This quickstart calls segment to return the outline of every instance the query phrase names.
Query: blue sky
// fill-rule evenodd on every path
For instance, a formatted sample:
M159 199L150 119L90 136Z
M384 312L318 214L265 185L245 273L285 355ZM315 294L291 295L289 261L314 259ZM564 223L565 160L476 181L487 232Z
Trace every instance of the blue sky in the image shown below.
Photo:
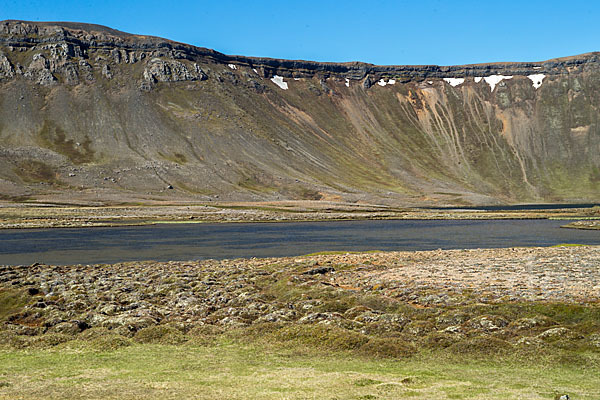
M447 65L504 61L536 61L600 50L600 2L595 0L545 1L533 0L477 1L403 0L341 1L230 1L148 1L22 0L0 0L0 19L19 19L37 21L75 21L101 24L127 32L159 36L231 54L334 62L361 61L377 64L430 64Z

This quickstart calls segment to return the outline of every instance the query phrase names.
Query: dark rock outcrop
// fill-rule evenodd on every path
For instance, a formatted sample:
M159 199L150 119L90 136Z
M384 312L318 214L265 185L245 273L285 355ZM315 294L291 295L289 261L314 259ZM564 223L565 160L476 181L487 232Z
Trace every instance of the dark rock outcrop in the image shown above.
M146 65L143 76L146 81L153 82L166 82L189 81L203 80L207 79L207 75L203 72L197 64L187 65L179 61L171 60L166 61L158 58L152 58Z
M232 64L261 70L264 77L278 75L286 77L310 77L316 75L324 77L339 77L360 80L370 77L376 81L382 78L395 78L403 81L460 76L471 77L494 75L526 75L541 72L549 74L559 74L567 71L582 70L588 65L599 62L598 53L594 53L539 62L479 64L475 65L449 66L424 65L418 66L378 66L361 62L329 63L300 60L287 60L226 55L213 50L179 43L156 37L138 36L91 24L12 21L12 20L0 22L0 44L9 47L23 49L42 46L52 51L53 55L61 57L86 57L92 52L104 50L115 64L127 63L134 64L149 56L191 60L202 58L224 64Z

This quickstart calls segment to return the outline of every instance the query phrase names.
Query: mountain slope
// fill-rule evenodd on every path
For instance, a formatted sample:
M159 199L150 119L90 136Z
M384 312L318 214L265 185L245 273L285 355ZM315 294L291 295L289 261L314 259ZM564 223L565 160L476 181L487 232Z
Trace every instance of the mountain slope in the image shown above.
M211 200L332 199L355 201L374 201L398 204L471 204L527 202L574 202L596 200L600 187L600 134L598 127L600 60L597 53L536 63L504 63L458 66L378 66L362 63L324 63L229 56L210 50L152 37L130 35L97 25L4 21L0 23L0 187L3 198L76 199L113 202L152 199Z

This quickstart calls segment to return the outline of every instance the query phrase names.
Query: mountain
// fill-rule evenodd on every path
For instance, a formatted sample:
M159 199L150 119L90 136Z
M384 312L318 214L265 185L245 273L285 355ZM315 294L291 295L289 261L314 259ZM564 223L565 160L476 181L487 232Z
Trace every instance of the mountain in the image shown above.
M600 134L598 121L600 102L600 52L542 62L485 64L456 66L377 66L360 62L328 63L234 56L154 37L132 35L101 26L77 23L2 21L0 25L0 195L9 201L26 199L101 202L168 200L193 201L226 200L245 201L291 199L357 201L404 205L449 205L538 202L580 202L596 200L600 189Z

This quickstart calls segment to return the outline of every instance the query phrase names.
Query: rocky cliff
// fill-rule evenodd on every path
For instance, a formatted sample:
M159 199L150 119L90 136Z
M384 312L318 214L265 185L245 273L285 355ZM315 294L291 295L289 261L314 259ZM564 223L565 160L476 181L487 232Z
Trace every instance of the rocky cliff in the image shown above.
M596 200L600 189L600 135L597 115L600 104L600 54L594 53L542 62L447 66L377 66L358 62L337 64L232 56L159 38L127 34L101 26L72 23L43 23L4 21L0 23L0 193L5 200L29 198L111 202L156 199L209 201L214 199L229 200L313 199L381 202L399 204L467 204L533 202L575 202Z

